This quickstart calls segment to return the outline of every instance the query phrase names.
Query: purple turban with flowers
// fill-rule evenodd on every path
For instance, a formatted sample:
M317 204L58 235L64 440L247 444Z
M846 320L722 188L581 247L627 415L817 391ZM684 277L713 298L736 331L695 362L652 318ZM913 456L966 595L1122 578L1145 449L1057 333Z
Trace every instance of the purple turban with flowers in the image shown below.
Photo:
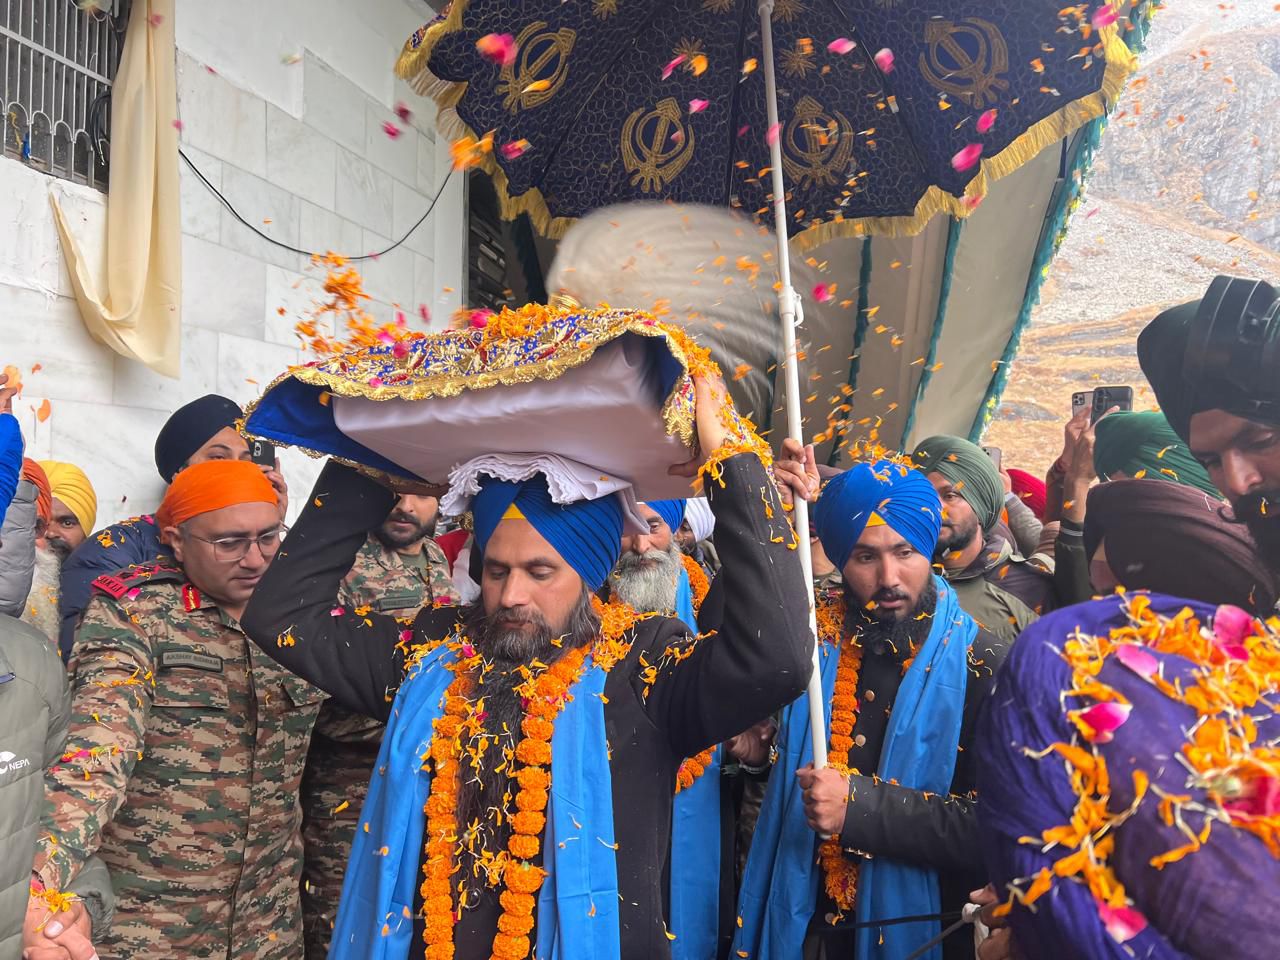
M977 731L979 815L989 879L1003 895L1010 882L1026 893L1038 874L1050 884L1030 908L1014 905L1010 920L1021 954L1041 960L1150 960L1219 956L1242 960L1272 960L1280 955L1280 924L1276 924L1274 898L1280 887L1280 862L1261 837L1243 826L1251 817L1280 817L1280 785L1274 777L1242 775L1225 770L1193 777L1187 751L1188 733L1220 720L1258 725L1255 746L1239 769L1266 769L1253 761L1280 732L1275 712L1279 642L1239 610L1144 594L1104 599L1055 611L1024 630L1005 663ZM1106 861L1131 903L1101 903L1073 869L1053 869L1079 850L1071 838L1044 834L1059 827L1068 833L1080 801L1081 764L1102 775L1106 816L1118 815L1109 830L1093 833L1095 848L1114 842ZM1185 691L1199 691L1201 678L1245 678L1258 679L1263 693L1253 706L1205 717ZM1102 664L1095 674L1075 674L1064 654L1078 658L1081 649L1103 651L1075 663ZM1171 641L1147 645L1155 622ZM1162 646L1194 651L1194 658L1163 651ZM1091 684L1094 691L1065 696L1067 691ZM1172 806L1161 802L1166 795L1180 800Z

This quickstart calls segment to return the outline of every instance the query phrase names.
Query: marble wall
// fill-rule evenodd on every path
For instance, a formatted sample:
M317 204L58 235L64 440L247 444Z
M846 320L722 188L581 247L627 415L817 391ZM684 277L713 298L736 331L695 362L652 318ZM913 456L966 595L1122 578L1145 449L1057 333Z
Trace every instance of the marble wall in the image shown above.
M178 101L183 151L249 222L276 239L300 249L360 254L381 250L404 235L429 205L448 172L448 146L434 135L434 107L393 76L392 65L407 35L432 14L416 0L373 0L352 5L339 0L272 0L271 5L230 0L214 5L179 0L176 13ZM92 341L77 312L51 213L49 193L56 190L90 257L100 257L105 224L105 194L50 178L14 160L0 158L0 363L22 367L27 387L17 405L31 457L71 460L86 469L100 496L99 526L154 508L164 490L153 461L154 436L170 412L199 395L215 391L246 403L287 366L305 360L293 325L312 308L323 273L302 256L266 243L238 222L180 160L183 270L182 365L179 379L164 378ZM465 283L465 196L462 177L450 179L433 214L401 247L362 267L374 313L389 320L399 308L420 329L419 305L426 305L438 326L457 305ZM291 450L281 454L297 513L320 465ZM394 140L381 129L399 101L411 106L414 118ZM47 398L52 413L41 423L35 413Z

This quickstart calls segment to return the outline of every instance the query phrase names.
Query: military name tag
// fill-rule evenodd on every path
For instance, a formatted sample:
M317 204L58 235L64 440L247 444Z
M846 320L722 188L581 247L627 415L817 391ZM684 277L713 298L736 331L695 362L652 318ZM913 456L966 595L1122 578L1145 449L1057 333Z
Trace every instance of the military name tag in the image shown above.
M160 659L161 668L188 667L200 670L222 673L223 669L223 661L221 657L189 651L172 650L162 652Z

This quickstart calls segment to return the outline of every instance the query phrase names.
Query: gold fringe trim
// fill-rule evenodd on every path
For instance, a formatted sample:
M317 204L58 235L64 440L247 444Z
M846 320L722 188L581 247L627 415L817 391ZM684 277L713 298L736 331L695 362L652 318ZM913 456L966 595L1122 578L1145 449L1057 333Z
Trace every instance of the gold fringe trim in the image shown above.
M920 233L935 216L944 213L962 219L971 215L996 181L1014 172L1047 147L1067 137L1084 124L1106 113L1120 96L1130 75L1137 69L1137 58L1123 41L1119 21L1098 31L1106 65L1100 89L1068 104L1032 125L998 154L981 160L979 172L969 183L961 199L933 185L928 189L911 215L895 217L836 218L809 227L790 239L792 249L803 253L833 238L866 236L907 237ZM454 109L465 95L468 83L443 81L431 75L426 66L432 51L441 38L461 28L468 0L453 0L447 18L431 27L416 51L404 48L395 71L421 94L431 97L438 105L437 123L444 137L481 136L460 118ZM539 233L551 239L561 239L578 218L552 215L540 190L535 187L516 197L510 196L508 180L493 154L484 155L479 167L492 178L502 218L510 221L525 213ZM1112 0L1111 6L1118 13L1136 7L1132 0Z

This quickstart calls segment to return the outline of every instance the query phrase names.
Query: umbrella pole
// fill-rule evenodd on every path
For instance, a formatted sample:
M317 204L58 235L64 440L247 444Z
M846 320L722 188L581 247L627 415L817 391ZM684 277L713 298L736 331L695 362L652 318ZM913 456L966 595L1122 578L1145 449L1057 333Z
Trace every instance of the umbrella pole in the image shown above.
M784 349L784 375L789 435L803 443L796 337L797 296L791 284L786 206L783 173L781 139L780 135L770 144L774 219L780 281L779 310ZM815 769L827 765L827 745L825 709L821 678L818 644L814 643L813 670L807 687L812 748ZM761 25L762 47L769 129L776 129L779 122L771 20L775 0L759 0L758 9ZM810 546L808 504L802 500L795 500L793 515L808 602L808 615L811 632L817 637L816 611L814 604L812 559Z

